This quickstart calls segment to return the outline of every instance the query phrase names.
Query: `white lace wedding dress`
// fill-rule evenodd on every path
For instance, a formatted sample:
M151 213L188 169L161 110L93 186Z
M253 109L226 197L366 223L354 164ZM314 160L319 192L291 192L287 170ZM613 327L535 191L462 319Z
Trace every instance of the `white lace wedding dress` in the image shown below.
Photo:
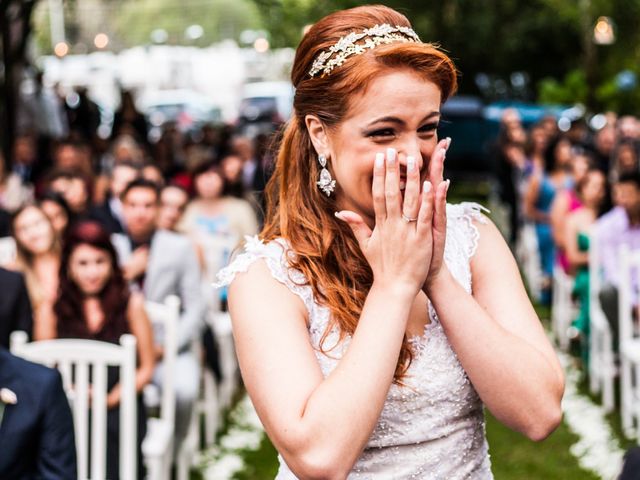
M415 353L403 388L392 384L378 422L365 448L350 474L348 479L447 479L493 479L484 429L483 405L451 347L434 310L430 304L430 322L425 329L424 335L410 339ZM237 256L231 264L217 275L220 284L230 284L236 273L246 271L253 262L263 258L274 277L302 299L308 311L310 341L316 349L316 356L324 376L328 376L348 347L349 337L330 352L331 358L320 352L318 347L329 318L329 309L316 303L302 273L288 268L286 242L279 240L264 244L256 237L247 237L245 251ZM477 247L478 232L472 220L484 221L478 204L464 203L457 205L447 205L447 234L444 258L451 273L471 293L471 275L469 262ZM280 456L280 467L276 480L292 480L297 479ZM325 349L337 343L338 333L333 330L326 340Z

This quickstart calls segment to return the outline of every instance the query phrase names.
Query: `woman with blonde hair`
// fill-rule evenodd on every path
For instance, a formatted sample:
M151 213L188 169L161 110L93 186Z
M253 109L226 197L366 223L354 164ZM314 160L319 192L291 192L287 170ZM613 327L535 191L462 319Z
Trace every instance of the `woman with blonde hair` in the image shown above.
M405 16L384 6L367 6L331 13L309 29L298 47L293 67L294 115L284 131L273 176L267 188L267 215L264 229L219 276L220 284L230 284L229 304L240 365L247 390L266 429L280 455L279 479L310 478L459 478L492 479L484 426L483 404L503 423L537 441L547 436L560 423L563 380L561 367L528 299L511 253L497 229L472 204L446 205L448 182L442 179L444 157L450 141L436 138L441 105L456 89L456 70L450 59L438 49L419 40Z
M35 340L50 338L53 334L53 326L47 320L57 294L60 257L60 246L59 239L51 222L43 209L37 204L27 204L18 210L13 216L11 226L16 245L16 262L10 268L20 271L24 274L33 312L34 322L33 336Z

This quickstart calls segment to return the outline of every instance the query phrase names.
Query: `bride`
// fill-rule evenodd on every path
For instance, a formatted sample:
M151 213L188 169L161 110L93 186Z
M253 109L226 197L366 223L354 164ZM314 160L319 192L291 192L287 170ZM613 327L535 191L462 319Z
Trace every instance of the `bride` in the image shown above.
M456 90L456 68L445 54L419 39L404 16L383 6L366 6L334 13L317 22L300 41L292 71L295 112L284 133L273 177L268 187L267 221L260 237L249 241L244 252L218 276L221 284L230 284L229 303L239 361L246 387L268 434L281 456L278 479L325 478L401 479L405 478L492 479L484 428L483 404L503 423L534 440L544 439L560 423L564 374L527 297L512 255L495 226L472 204L446 205L448 182L443 180L443 164L450 139L437 140L440 106Z

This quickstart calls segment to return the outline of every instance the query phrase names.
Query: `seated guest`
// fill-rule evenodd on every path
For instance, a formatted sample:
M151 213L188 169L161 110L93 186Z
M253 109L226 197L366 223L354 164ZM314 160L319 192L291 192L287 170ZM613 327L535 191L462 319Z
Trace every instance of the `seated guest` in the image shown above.
M160 196L160 208L158 218L158 228L166 230L175 231L178 223L180 222L189 202L189 196L186 190L180 186L176 185L168 185L162 188Z
M4 209L0 208L0 238L5 237L11 236L11 215Z
M230 235L235 237L239 242L243 241L245 235L255 235L258 230L258 222L254 211L248 201L225 194L226 181L220 169L211 163L200 166L193 175L196 197L188 206L179 227L185 233L196 236L200 232L210 234Z
M631 250L640 250L640 172L621 175L614 187L614 201L615 207L597 221L595 232L598 248L598 256L602 271L602 287L599 293L599 299L604 313L613 329L614 339L617 339L618 317L618 274L619 270L618 259L619 248L623 245L627 245ZM633 291L638 292L638 284L637 280Z
M74 170L70 170L56 169L49 174L47 178L47 189L62 194L67 203L75 219L79 219L84 218L88 215L91 202L91 191L92 187L90 178Z
M582 358L586 366L588 361L590 320L589 307L590 288L589 283L589 233L593 225L602 212L607 192L606 175L597 168L591 168L583 178L576 184L575 191L582 205L566 216L565 225L566 253L570 271L575 274L575 280L573 292L579 302L579 313L572 323L580 335Z
M156 225L159 208L159 192L156 183L141 178L130 183L122 193L123 213L127 227L127 234L112 234L112 241L116 247L125 277L134 287L143 291L146 299L155 302L163 302L170 294L180 297L182 310L178 324L178 354L175 365L176 413L175 446L179 448L187 433L192 410L198 395L200 375L198 360L191 347L194 341L199 339L204 325L205 303L201 293L201 273L193 245L188 237L165 230L158 230ZM159 363L154 374L153 382L161 387L162 371L162 350L163 338L156 337L156 350Z
M10 336L13 331L20 330L24 331L30 336L32 335L33 321L30 301L24 279L20 273L0 268L0 290L2 293L2 300L0 303L0 347L9 348L9 344Z
M33 188L24 183L18 174L7 169L3 155L0 152L0 208L12 213L27 202L32 201L33 197Z
M47 191L40 199L39 204L49 219L59 240L61 241L65 238L66 231L69 226L71 220L72 214L64 197L59 192Z
M141 172L142 177L155 183L161 188L165 185L165 180L163 174L161 170L157 165L151 163L147 163L149 164L144 165Z
M27 480L33 479L64 480L77 478L76 451L73 420L59 371L15 357L0 345L0 384L4 393L0 399L0 469L0 478Z
M51 325L46 322L46 312L52 308L57 294L60 257L60 245L50 220L39 206L34 203L23 207L15 213L12 222L12 229L16 244L17 258L11 269L23 272L33 312L33 338L37 340L54 336Z
M640 171L638 154L635 141L630 139L623 139L615 148L612 160L612 164L610 170L610 180L615 183L620 176L626 173L632 173Z
M123 162L114 164L109 180L109 191L108 196L104 203L96 206L91 209L89 217L99 222L107 229L109 233L121 233L125 231L125 227L122 212L122 204L120 198L121 193L128 184L140 175L140 167L131 162Z
M139 393L150 382L154 367L154 353L152 328L144 308L144 297L138 292L131 293L117 262L117 255L107 232L95 221L80 221L71 227L62 252L60 271L60 289L49 321L53 324L58 338L76 338L118 343L122 334L131 333L136 337L138 358L136 377L136 389ZM119 453L119 409L120 395L118 369L110 366L108 374L107 419L107 478L118 479ZM141 395L139 395L137 427L138 435L138 455L139 479L143 476L141 451L140 446L145 433L146 421Z

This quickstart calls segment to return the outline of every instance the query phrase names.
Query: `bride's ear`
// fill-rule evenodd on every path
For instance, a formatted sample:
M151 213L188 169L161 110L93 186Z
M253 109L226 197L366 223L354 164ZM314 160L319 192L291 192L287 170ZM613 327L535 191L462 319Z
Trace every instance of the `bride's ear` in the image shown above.
M305 116L305 125L312 143L318 155L322 154L327 157L331 157L331 148L329 136L327 132L327 129L320 119L314 115L309 114Z

